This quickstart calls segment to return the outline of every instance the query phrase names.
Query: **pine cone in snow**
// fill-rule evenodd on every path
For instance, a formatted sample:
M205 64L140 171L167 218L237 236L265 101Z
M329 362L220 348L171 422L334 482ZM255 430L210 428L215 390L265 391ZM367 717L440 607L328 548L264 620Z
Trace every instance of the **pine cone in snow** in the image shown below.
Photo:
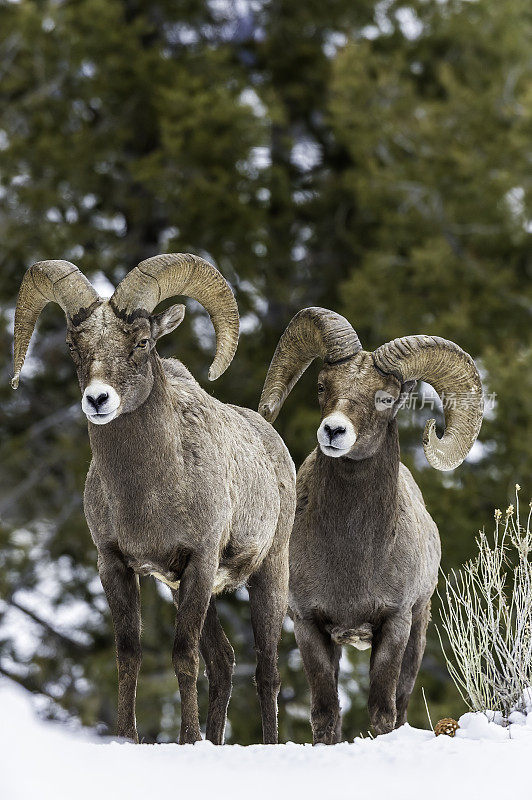
M439 721L436 725L434 731L436 736L441 735L446 735L454 738L456 730L459 728L458 722L451 718L444 718Z

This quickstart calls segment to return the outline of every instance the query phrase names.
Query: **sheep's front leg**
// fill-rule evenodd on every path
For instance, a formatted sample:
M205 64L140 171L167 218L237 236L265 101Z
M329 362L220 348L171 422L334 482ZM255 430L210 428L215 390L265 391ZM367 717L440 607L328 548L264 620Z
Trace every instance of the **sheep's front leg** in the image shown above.
M209 604L217 566L216 564L206 564L192 557L181 579L178 596L176 623L176 631L173 648L172 659L179 686L181 701L181 717L180 744L192 743L201 740L198 709L197 686L199 655L199 643Z
M341 740L341 716L338 695L338 676L341 647L333 642L329 634L319 629L313 621L294 618L294 630L297 643L300 650L311 691L311 721L313 736L313 744L335 744Z
M139 588L137 576L123 561L119 555L113 552L107 551L98 555L98 567L101 580L111 612L115 636L118 673L118 692L117 735L139 742L136 728L135 709L137 680L141 662L141 648L140 635L141 621Z
M368 708L371 723L377 734L387 733L395 728L397 712L396 705L396 692L405 650L409 639L412 621L410 613L406 615L396 615L388 618L374 636L370 665L370 684Z

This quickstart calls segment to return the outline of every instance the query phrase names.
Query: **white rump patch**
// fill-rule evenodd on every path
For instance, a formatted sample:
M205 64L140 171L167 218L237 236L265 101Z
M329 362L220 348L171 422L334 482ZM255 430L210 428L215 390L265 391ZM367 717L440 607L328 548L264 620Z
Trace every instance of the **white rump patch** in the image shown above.
M233 584L230 572L227 568L223 567L218 569L212 591L213 594L219 593L229 586ZM149 575L163 583L173 590L178 590L180 582L179 580L173 581L169 579L159 572L154 570L150 570Z
M371 649L371 642L366 640L362 640L358 638L358 637L348 642L348 643L356 649L361 650Z
M175 581L171 581L164 576L160 573L156 571L150 571L150 575L168 586L169 587L174 590L178 590L180 581L179 580Z
M233 583L229 570L225 567L220 567L217 572L214 583L213 588L213 594L219 593L225 589L225 588Z
M342 646L346 645L350 645L359 650L363 650L370 649L372 645L372 627L368 622L356 628L344 628L340 626L332 627L328 627L327 629L331 636L332 641Z

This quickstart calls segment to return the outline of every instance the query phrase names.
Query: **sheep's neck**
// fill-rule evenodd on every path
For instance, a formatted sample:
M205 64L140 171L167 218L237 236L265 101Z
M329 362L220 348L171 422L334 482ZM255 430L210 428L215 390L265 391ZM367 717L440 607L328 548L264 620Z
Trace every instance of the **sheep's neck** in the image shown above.
M357 530L364 530L367 535L373 534L377 539L393 534L396 520L398 480L400 457L397 426L395 420L389 426L381 447L373 456L358 461L346 458L336 459L326 456L318 449L317 460L317 480L318 496L317 511L330 520L332 514L335 518L335 530L356 534Z
M164 480L170 463L175 464L179 433L170 422L173 418L173 405L168 391L166 379L159 361L154 362L154 382L151 392L144 403L132 412L122 414L115 420L103 426L89 425L89 436L94 460L101 478L112 492L118 495L126 492L130 498L133 490L137 489L142 492L147 485L152 485L159 479Z

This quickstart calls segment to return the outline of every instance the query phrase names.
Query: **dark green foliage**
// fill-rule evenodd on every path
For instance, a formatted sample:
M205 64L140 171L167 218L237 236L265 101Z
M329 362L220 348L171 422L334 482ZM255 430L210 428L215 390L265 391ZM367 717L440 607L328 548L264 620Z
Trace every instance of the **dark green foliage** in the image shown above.
M530 491L532 392L531 306L531 10L526 0L386 2L275 0L223 6L206 2L87 0L59 2L0 2L0 193L1 199L0 338L0 670L52 699L50 714L68 712L106 732L114 726L116 677L109 616L96 571L95 552L82 515L81 496L90 455L74 374L64 343L64 322L57 306L44 311L18 394L10 390L12 310L25 268L40 258L71 258L92 279L102 272L115 284L137 261L158 252L191 250L214 260L235 287L244 330L233 366L210 390L221 399L255 407L276 341L294 312L305 305L320 304L348 315L367 349L400 335L426 332L454 339L477 358L496 403L481 429L482 457L448 476L429 469L420 457L421 430L430 410L402 411L403 458L414 471L441 532L445 570L473 554L475 529L490 522L494 504L503 507L516 479ZM138 699L139 734L147 741L176 739L179 718L177 687L170 660L174 609L151 579L143 584L144 656ZM260 718L252 680L254 658L245 592L220 599L220 616L238 655L228 740L244 743L260 741ZM281 647L280 739L309 741L308 690L288 622ZM459 715L463 709L445 669L432 626L424 665L411 705L410 722L427 724L420 686L424 685L433 718ZM299 382L276 424L298 465L316 442L315 367ZM188 321L161 345L162 353L176 355L204 382L213 340L204 312L189 303ZM349 652L342 674L347 737L366 730L367 658ZM206 680L200 679L200 695L205 718Z

